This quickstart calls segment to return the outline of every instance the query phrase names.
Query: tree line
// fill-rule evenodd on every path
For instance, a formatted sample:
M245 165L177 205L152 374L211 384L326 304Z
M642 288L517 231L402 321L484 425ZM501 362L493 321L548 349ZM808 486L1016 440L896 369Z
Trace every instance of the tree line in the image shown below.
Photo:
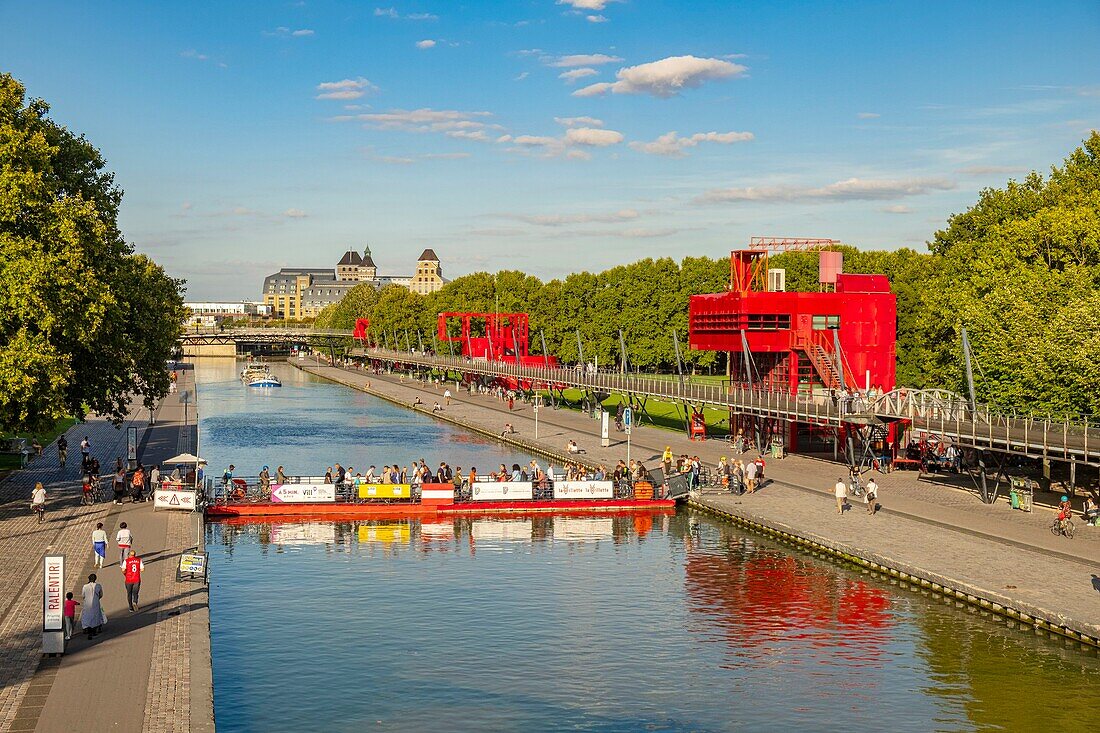
M961 329L967 329L975 364L977 399L1002 408L1075 415L1100 414L1100 134L1095 132L1046 176L1034 172L1001 188L986 188L968 211L950 217L943 229L933 233L925 253L908 248L868 251L842 245L845 272L887 274L898 299L897 346L897 383L912 388L944 388L965 394L967 389L961 349ZM688 301L691 295L725 291L730 283L728 258L644 259L597 273L581 272L545 282L519 271L480 272L457 278L435 293L421 296L396 285L378 290L367 284L352 289L342 301L325 309L317 318L318 327L351 329L356 318L370 318L373 338L400 344L431 343L439 312L527 312L530 316L532 353L541 353L543 336L548 352L569 363L578 360L578 333L585 361L616 366L620 361L619 331L625 335L628 366L650 372L676 369L675 330L688 369L724 373L724 355L688 349ZM817 252L783 252L770 257L770 266L786 269L787 290L817 290Z
M24 87L9 74L0 74L0 433L46 431L60 418L96 413L121 420L135 395L151 406L168 392L169 378L165 366L174 351L184 317L181 281L168 277L161 267L126 242L116 222L122 194L100 153L90 142L49 118L49 107L43 100L26 100Z

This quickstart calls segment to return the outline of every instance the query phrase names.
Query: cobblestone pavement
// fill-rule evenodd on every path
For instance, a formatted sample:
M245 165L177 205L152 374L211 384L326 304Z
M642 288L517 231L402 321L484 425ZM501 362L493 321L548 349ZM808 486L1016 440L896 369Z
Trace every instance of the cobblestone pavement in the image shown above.
M771 483L763 490L737 499L740 508L755 515L885 555L890 553L941 575L954 577L1095 626L1100 624L1100 594L1100 529L1080 524L1074 541L1052 535L1048 530L1054 514L1040 507L1030 514L1011 509L1004 499L991 506L980 501L975 490L919 478L915 471L876 475L885 511L871 519L861 504L837 518L831 492L837 476L846 474L840 464L794 455L780 460L768 460L766 473ZM610 448L599 448L600 423L572 410L542 407L539 412L539 445L562 454L566 441L573 439L586 451L581 458L612 465L626 454L625 435L612 433ZM534 417L530 405L517 403L513 410L495 397L458 391L451 382L452 403L442 414L447 418L481 426L494 433L510 422L522 440L534 440ZM416 398L427 404L419 408L429 414L435 401L442 403L444 387L395 376L321 366L307 362L298 364L319 375L370 390L409 405ZM632 456L654 466L667 445L678 454L697 454L712 467L722 455L731 456L725 441L692 442L685 435L658 428L636 426L631 437Z
M53 446L27 469L13 473L0 486L0 551L6 560L0 567L0 583L9 591L0 602L0 731L122 730L143 731L182 730L145 724L145 696L134 697L134 689L145 689L155 663L172 664L173 679L158 678L160 689L150 689L150 697L168 697L181 679L186 681L189 663L188 649L173 646L165 652L154 646L163 605L179 604L173 596L181 592L164 578L174 579L174 556L184 545L171 544L181 538L166 531L173 516L186 523L190 517L152 511L151 504L115 505L109 501L86 507L79 504L79 442L86 434L107 475L113 470L115 456L125 455L127 426L138 427L139 457L147 466L175 454L182 439L181 412L178 396L167 398L157 410L157 425L150 426L148 410L136 409L121 429L95 418L70 430L68 467L59 470ZM112 540L119 521L126 521L135 534L136 546L146 563L142 592L142 613L128 614L119 566L110 564L97 572L104 589L104 609L110 619L103 634L91 643L77 634L62 658L41 657L41 557L47 552L67 555L66 584L76 596L92 569L90 531L102 520L111 540L107 561L118 556ZM40 526L28 510L30 488L40 479L47 487L49 499L46 521ZM212 708L192 714L212 720ZM181 372L181 387L189 383L191 372Z

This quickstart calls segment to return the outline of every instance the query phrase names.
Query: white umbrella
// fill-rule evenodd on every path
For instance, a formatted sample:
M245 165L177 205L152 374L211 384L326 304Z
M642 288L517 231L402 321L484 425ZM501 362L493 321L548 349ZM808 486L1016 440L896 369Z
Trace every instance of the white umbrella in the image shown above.
M167 465L186 464L196 464L203 465L208 464L206 460L189 453L184 453L163 461L163 464Z

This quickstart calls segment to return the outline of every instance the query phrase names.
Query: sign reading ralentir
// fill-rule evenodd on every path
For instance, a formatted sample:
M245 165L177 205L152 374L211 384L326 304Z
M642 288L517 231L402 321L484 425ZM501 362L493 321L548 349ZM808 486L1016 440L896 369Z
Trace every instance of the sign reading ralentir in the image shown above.
M43 581L43 631L63 631L64 579L64 568L65 560L64 556L45 556L43 563L44 576Z

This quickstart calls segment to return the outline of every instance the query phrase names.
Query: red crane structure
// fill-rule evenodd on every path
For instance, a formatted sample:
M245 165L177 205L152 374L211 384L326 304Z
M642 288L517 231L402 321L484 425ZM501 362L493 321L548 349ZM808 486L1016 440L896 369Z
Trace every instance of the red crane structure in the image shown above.
M556 366L556 358L547 354L534 356L529 354L529 332L528 313L499 313L445 312L438 315L437 338L441 343L448 342L458 344L462 356L473 359L482 359L526 366ZM457 320L458 324L457 334L453 332L452 324Z
M836 240L753 237L749 248L731 252L730 291L690 297L689 342L693 349L727 352L729 382L745 387L781 391L810 398L839 398L849 393L876 390L886 393L895 387L896 298L885 275L843 274L842 253L821 248L837 244ZM786 292L784 270L768 269L769 251L819 250L819 292ZM731 427L772 440L780 437L789 451L798 449L801 435L811 439L817 427L795 423L762 425L751 416L731 415Z

